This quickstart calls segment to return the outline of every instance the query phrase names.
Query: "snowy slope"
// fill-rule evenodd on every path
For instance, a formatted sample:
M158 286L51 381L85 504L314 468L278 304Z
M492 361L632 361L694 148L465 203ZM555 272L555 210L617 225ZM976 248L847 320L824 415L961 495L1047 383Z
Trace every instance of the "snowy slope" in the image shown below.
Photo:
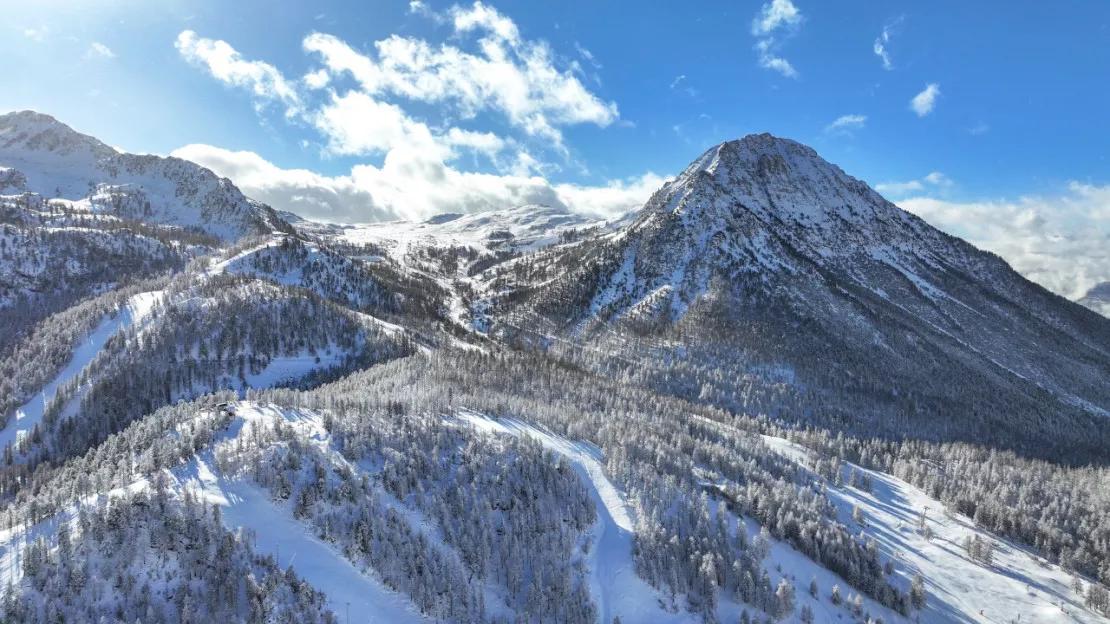
M260 551L274 554L280 567L294 566L298 573L315 586L328 594L333 612L345 618L349 610L351 623L388 622L392 624L404 624L428 621L419 614L405 597L385 587L371 574L360 571L333 546L313 535L310 528L292 518L288 506L276 502L261 488L246 478L220 474L212 451L204 451L188 464L174 471L176 491L188 489L199 494L201 499L222 506L224 523L231 528L241 527L253 531L257 537L257 546ZM290 414L274 408L240 404L236 412L237 418L229 432L217 443L233 443L246 422L269 422L278 420L295 424L321 440L327 437L320 420L309 414Z
M600 451L587 443L573 442L529 424L508 418L495 419L467 410L460 410L458 421L489 433L531 437L571 462L579 476L588 486L599 512L592 538L595 542L590 552L591 594L599 609L599 622L610 622L617 616L624 622L692 622L690 614L673 614L662 610L659 594L636 575L632 552L632 538L635 528L633 513L624 496L605 474Z
M36 425L40 424L48 401L56 394L59 388L69 383L94 361L101 352L109 338L131 326L140 325L148 320L155 305L162 301L164 293L158 291L134 295L115 317L107 318L76 347L69 363L38 395L16 410L15 415L0 432L0 449L10 444L14 445L32 431Z
M913 614L912 621L936 623L1028 621L1050 623L1076 622L1102 624L1110 621L1084 608L1082 598L1070 591L1071 576L1036 555L974 527L971 520L958 514L946 515L942 504L896 478L845 463L844 479L853 468L872 477L874 486L870 494L849 487L829 489L832 499L841 510L841 522L851 523L853 506L861 507L866 525L853 527L877 539L884 556L897 560L896 573L906 588L915 572L925 577L929 596L925 611ZM691 622L690 614L673 614L659 609L660 595L635 575L631 552L631 536L636 528L632 509L606 475L597 449L590 444L573 442L529 424L508 418L496 419L462 409L455 420L491 434L530 436L571 461L603 511L593 534L598 543L590 558L594 599L601 607L602 623L618 615L623 622ZM797 585L799 604L811 605L819 623L850 617L846 606L833 606L827 597L833 585L839 585L846 599L853 591L849 583L786 545L772 538L767 564L774 585L785 576ZM961 546L967 535L977 535L996 544L994 563L989 568L969 560ZM781 454L806 466L807 450L786 440L765 436L764 441ZM911 621L867 598L864 610L889 622ZM751 606L725 603L719 609L723 622L737 617L742 607L754 612ZM935 536L927 542L915 527L923 511ZM760 533L759 524L745 517L744 528L752 538ZM810 579L816 579L820 591L815 599L806 592ZM738 518L731 519L735 531Z
M1093 613L1083 606L1083 598L1071 591L1071 576L1030 551L977 528L967 516L946 510L944 505L918 489L894 477L845 462L842 468L846 484L851 470L870 475L873 483L872 492L866 492L847 486L839 488L829 485L830 498L840 507L840 520L876 539L883 554L897 560L896 572L907 586L914 573L920 573L926 581L928 599L925 610L918 614L923 623L1014 622L1106 624L1110 620ZM976 535L995 544L993 565L987 566L970 560L962 546L965 537ZM764 436L764 441L781 454L805 466L810 453L807 449L782 438ZM916 527L923 512L934 535L928 542ZM854 505L863 511L865 521L861 527L851 520ZM798 573L799 580L810 578Z
M439 215L423 222L400 221L340 227L335 237L340 241L356 245L371 243L385 247L396 261L403 262L410 251L425 247L441 248L454 247L467 247L485 253L491 253L498 250L520 252L535 251L559 242L561 236L571 231L602 227L606 223L563 210L546 206L527 205L508 209L464 215L450 214Z
M1024 279L996 256L938 230L891 203L801 143L766 135L753 135L712 147L676 178L666 183L625 226L556 248L498 274L498 289L486 292L490 334L510 339L533 331L541 334L528 342L538 345L577 343L582 352L603 342L611 355L658 367L658 384L670 385L654 347L678 334L680 358L696 370L727 369L680 387L695 397L708 383L725 406L736 388L728 381L755 367L793 367L801 385L843 395L847 414L824 423L833 428L881 412L861 425L897 437L901 427L944 437L943 421L962 413L981 413L991 420L978 440L1018 451L1047 451L1042 442L1058 437L1040 418L1046 409L1058 410L1073 431L1083 430L1089 417L1110 413L1110 323ZM1104 439L1079 434L1051 451L1072 452L1082 461L1104 452ZM920 388L937 399L918 420L907 424L899 416L921 408L901 391ZM1015 406L1000 412L997 396L1013 397ZM622 342L631 330L643 337L629 349Z
M570 461L585 483L589 485L601 513L594 531L595 546L591 556L592 594L601 611L599 622L610 622L614 616L627 623L670 622L700 622L700 618L681 610L677 613L662 609L667 600L636 575L632 552L632 536L635 530L634 511L623 494L606 476L600 453L593 445L568 440L532 425L508 418L495 419L467 410L460 410L456 420L488 433L531 437ZM779 541L771 538L767 566L774 585L785 576L798 587L798 603L812 605L820 623L847 617L848 612L829 603L825 594L814 599L804 592L809 580L815 577L826 595L834 584L840 584L846 598L851 589L847 582ZM721 621L737 621L743 609L755 615L760 611L753 606L722 600L717 612ZM907 620L870 599L864 599L867 611L891 623ZM741 519L734 516L729 520L733 531L744 529L752 540L760 535L760 526L751 519Z
M243 477L226 477L216 469L212 449L201 451L194 459L172 471L169 492L174 498L181 498L187 490L199 500L222 507L225 526L253 531L257 552L272 554L282 569L293 565L298 574L318 589L327 593L332 611L345 620L349 612L351 622L368 624L382 622L401 624L426 622L405 597L386 588L370 574L360 571L332 546L314 536L309 528L291 517L288 508L273 501L260 487ZM19 549L38 538L53 539L60 521L76 528L77 508L71 506L64 512L32 527L20 526L0 532L0 581L18 583L22 576ZM284 413L277 409L243 405L238 411L239 418L215 443L234 443L247 421L269 422L288 419L325 437L320 420ZM151 480L144 478L131 485L84 498L82 504L95 504L126 493L154 490Z
M872 478L872 492L829 486L830 497L840 509L840 520L876 540L883 554L896 560L893 578L905 586L916 572L926 578L927 608L906 618L864 598L862 611L890 623L968 624L974 622L1016 622L1106 624L1110 620L1091 613L1071 591L1069 575L1029 553L974 527L967 517L945 514L941 504L898 479L845 463L844 474L853 469ZM333 544L319 538L313 529L292 515L292 501L277 500L253 481L248 471L221 473L219 458L251 444L251 424L270 430L277 422L296 431L296 435L343 462L319 412L240 402L231 405L235 414L227 428L193 458L171 470L170 493L177 498L188 492L201 501L221 505L225 525L254 532L258 550L275 555L281 567L293 566L301 576L328 595L332 609L342 617L349 605L352 622L425 622L406 597L385 587L374 572L357 569ZM663 610L664 598L636 575L631 552L636 513L607 475L596 447L564 438L538 427L513 419L496 419L462 409L445 424L469 427L489 435L528 436L568 461L590 492L599 512L587 553L591 596L599 608L598 621L607 624L618 616L623 623L696 622L701 620L687 612ZM774 585L785 577L797 587L797 604L812 607L817 622L864 621L849 612L853 587L784 543L771 539L764 564ZM70 506L64 514L36 525L0 531L0 572L4 579L19 580L18 547L41 536L49 539L62 519L71 523L76 509ZM993 565L970 562L960 546L966 535L976 535L995 544ZM785 439L764 436L763 441L781 455L803 466L809 465L809 451ZM757 615L755 607L724 600L717 611L721 621L736 621L742 609ZM131 485L84 499L86 504L128 491L153 488L151 478L140 478ZM729 517L732 530L745 530L754 544L761 529L751 518ZM928 542L915 528L922 511L935 535ZM838 607L828 599L834 585L838 585L846 602ZM855 505L863 512L864 524L855 526L850 514ZM430 529L413 509L405 512L419 528ZM807 592L811 578L818 586L816 598ZM364 467L342 464L358 471ZM402 502L390 503L404 510Z
M121 153L93 138L79 133L49 116L29 111L0 115L0 166L6 168L3 185L10 190L29 191L43 197L69 201L66 207L93 214L109 214L124 218L190 229L228 240L289 227L271 208L248 199L228 180L219 178L209 170L185 160L158 156Z

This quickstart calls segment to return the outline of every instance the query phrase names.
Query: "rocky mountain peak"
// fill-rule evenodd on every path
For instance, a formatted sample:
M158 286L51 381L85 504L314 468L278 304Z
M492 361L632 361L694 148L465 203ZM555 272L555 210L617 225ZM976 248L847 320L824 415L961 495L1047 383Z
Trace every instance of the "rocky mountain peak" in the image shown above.
M0 150L9 151L17 151L25 157L35 153L51 153L61 156L73 157L79 155L86 155L93 161L112 157L117 154L116 150L93 137L80 133L49 115L28 110L0 115Z
M825 227L876 220L901 219L902 211L873 191L863 182L846 174L838 167L825 160L813 149L795 141L764 133L750 135L720 144L706 151L680 175L661 189L646 206L646 211L686 214L682 221L730 219L739 211L752 215L764 222L798 223L812 227Z

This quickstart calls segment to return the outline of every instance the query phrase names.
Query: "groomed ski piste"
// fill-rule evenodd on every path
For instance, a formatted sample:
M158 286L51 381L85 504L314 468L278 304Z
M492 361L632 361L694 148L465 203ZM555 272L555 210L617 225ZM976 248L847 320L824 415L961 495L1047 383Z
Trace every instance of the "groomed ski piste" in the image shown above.
M116 315L107 317L74 347L69 363L31 399L15 410L14 416L0 432L0 449L9 444L15 445L41 423L46 406L59 389L75 378L97 358L113 335L154 320L155 306L169 304L165 290L135 294L120 309ZM249 387L270 387L286 381L298 379L314 371L340 364L345 355L338 351L332 355L317 356L306 352L294 355L272 358L267 369L258 374L246 374ZM209 265L202 274L208 279L226 271L235 272L246 258L268 248L280 245L285 236L272 236L264 242ZM375 325L389 336L405 334L404 328L365 313L355 312L360 319L369 325ZM79 392L70 402L63 416L70 416L82 397ZM291 279L282 280L279 275L274 281L280 284L296 283ZM184 305L194 303L188 300L175 302ZM273 276L260 276L269 279Z
M59 388L78 376L88 365L94 361L110 337L134 325L139 325L151 318L155 304L162 301L164 293L160 290L133 295L114 317L104 319L92 332L75 347L69 363L37 395L15 411L15 415L0 432L0 449L9 444L14 445L33 430L36 425L41 423L47 402L52 398Z
M851 523L853 505L861 507L865 525L854 527L877 540L884 555L896 558L896 573L907 587L915 572L925 577L928 597L925 609L906 618L866 598L863 610L887 622L960 623L970 622L1105 623L1110 621L1083 607L1083 598L1070 590L1071 575L1033 553L979 529L965 515L945 513L943 505L915 487L889 475L863 469L846 462L842 467L846 477L852 469L871 475L873 483L871 494L846 486L827 490L840 510L841 522ZM457 419L492 434L527 435L569 460L591 491L599 512L591 570L593 593L604 623L619 615L622 622L675 622L698 621L688 614L672 614L659 609L659 595L636 575L631 546L635 522L633 509L605 474L602 453L592 444L571 441L515 419L496 419L462 409ZM816 622L853 621L846 605L834 606L828 598L833 586L838 584L844 597L857 592L843 579L774 538L766 564L774 585L787 576L795 585L799 610L804 603L813 609ZM962 549L963 537L976 534L995 543L995 559L990 567L971 561ZM786 457L804 464L808 450L785 439L765 436L763 442ZM720 621L736 621L742 608L754 613L751 607L722 600L719 612ZM928 542L914 527L923 512L934 533ZM743 521L750 536L759 535L760 525L747 517ZM816 599L808 594L809 580L816 579L819 591Z
M280 567L294 566L297 573L318 589L325 591L329 597L332 610L341 618L350 614L351 622L377 622L393 624L406 624L426 621L404 596L387 588L370 573L362 572L333 546L313 535L312 529L294 519L289 509L273 500L265 490L248 479L240 478L230 479L218 473L211 451L206 451L176 473L178 492L188 488L210 504L220 504L227 527L249 529L256 535L256 545L259 551L274 554ZM266 417L268 409L246 410L249 417ZM319 425L319 421L310 421L309 426Z
M590 550L590 567L591 595L599 610L599 621L609 623L617 616L624 622L690 622L689 614L674 614L661 610L658 594L636 574L632 553L632 540L635 528L634 513L622 493L606 476L600 451L592 444L571 441L531 425L512 419L493 419L473 411L459 410L457 421L487 433L531 437L570 462L582 481L587 485L598 512L598 519L592 530L593 545Z
M866 521L855 528L878 540L883 555L896 558L896 572L906 584L916 571L926 579L927 607L906 618L864 598L863 611L886 622L956 623L1013 622L1105 624L1110 621L1090 612L1070 589L1070 574L1029 552L975 528L968 518L944 513L942 505L901 480L844 463L845 473L853 468L872 476L872 492L829 487L830 498L841 508L841 522L852 525L851 509L858 504ZM290 501L276 501L247 475L221 475L213 452L216 445L233 443L251 421L265 426L277 421L296 428L304 438L338 456L324 425L324 414L307 410L290 410L241 401L231 405L235 415L229 427L188 463L170 470L172 495L180 497L187 491L203 501L221 505L226 526L253 531L259 551L273 554L283 568L293 564L298 574L328 595L334 613L353 622L401 624L427 621L406 597L386 587L372 571L358 569L334 545L316 537L311 527L293 517ZM444 422L493 436L528 436L567 460L588 488L598 512L588 556L591 596L599 609L599 621L608 624L617 616L625 624L639 622L690 623L702 621L688 612L666 610L664 597L636 575L632 549L636 505L605 474L603 457L593 444L570 440L521 421L460 410ZM813 608L816 623L864 621L850 612L847 603L837 606L828 599L833 586L839 585L843 598L859 593L845 581L783 543L772 539L765 565L774 584L784 577L793 580L797 597L796 621L802 604ZM59 521L72 521L77 508L31 527L21 526L0 533L0 580L19 582L19 548L40 536L51 538ZM976 534L995 543L994 564L987 566L969 560L960 546L965 535ZM764 437L765 443L784 456L803 464L809 451L782 438ZM718 613L722 622L736 622L742 609L762 617L754 607L722 600ZM151 487L143 478L126 488L86 498L83 503L101 502L114 495ZM916 530L916 520L924 509L935 536L928 543ZM760 527L746 517L742 524L751 536L759 535ZM808 593L810 579L816 579L819 590L816 599ZM419 513L409 509L411 521L420 523ZM427 524L419 524L422 531L435 530ZM734 531L742 519L732 518Z

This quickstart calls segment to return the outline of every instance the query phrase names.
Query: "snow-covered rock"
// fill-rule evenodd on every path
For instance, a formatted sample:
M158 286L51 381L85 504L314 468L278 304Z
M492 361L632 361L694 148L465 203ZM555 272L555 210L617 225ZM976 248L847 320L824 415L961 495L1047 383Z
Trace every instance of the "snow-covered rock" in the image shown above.
M220 178L207 169L179 158L121 153L92 137L77 132L50 116L30 111L23 111L0 116L0 166L15 173L0 173L0 192L30 191L43 197L69 200L74 209L99 214L108 214L127 219L186 228L228 240L289 227L270 207L246 198L227 178Z

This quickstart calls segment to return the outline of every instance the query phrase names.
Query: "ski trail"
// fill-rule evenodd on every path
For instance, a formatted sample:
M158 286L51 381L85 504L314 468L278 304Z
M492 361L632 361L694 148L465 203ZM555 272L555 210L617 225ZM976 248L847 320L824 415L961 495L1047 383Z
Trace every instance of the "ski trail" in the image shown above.
M206 450L180 471L181 486L199 492L206 501L222 506L223 521L226 526L247 528L255 532L257 551L266 553L280 554L279 565L283 568L293 565L296 572L316 588L325 592L336 615L344 622L349 609L351 623L415 624L429 622L415 608L407 597L388 588L375 578L362 572L331 545L312 534L312 530L292 518L288 511L275 504L260 487L244 479L229 480L217 473L212 452Z
M696 619L689 613L670 613L661 609L657 592L636 574L632 551L632 540L635 528L634 514L619 490L605 474L600 450L588 443L571 441L534 426L511 419L493 419L475 412L460 409L457 419L486 433L531 437L566 459L587 486L597 509L598 518L592 529L594 544L589 556L591 594L598 609L598 621L608 624L616 616L627 622L692 622Z
M163 291L153 291L132 296L114 318L106 318L85 338L74 349L69 362L52 381L46 384L38 394L16 410L14 416L0 432L0 449L11 443L14 447L21 439L30 434L36 425L41 423L47 402L56 394L58 389L79 375L100 353L108 339L120 331L134 324L142 322L150 316L155 303L163 297Z

